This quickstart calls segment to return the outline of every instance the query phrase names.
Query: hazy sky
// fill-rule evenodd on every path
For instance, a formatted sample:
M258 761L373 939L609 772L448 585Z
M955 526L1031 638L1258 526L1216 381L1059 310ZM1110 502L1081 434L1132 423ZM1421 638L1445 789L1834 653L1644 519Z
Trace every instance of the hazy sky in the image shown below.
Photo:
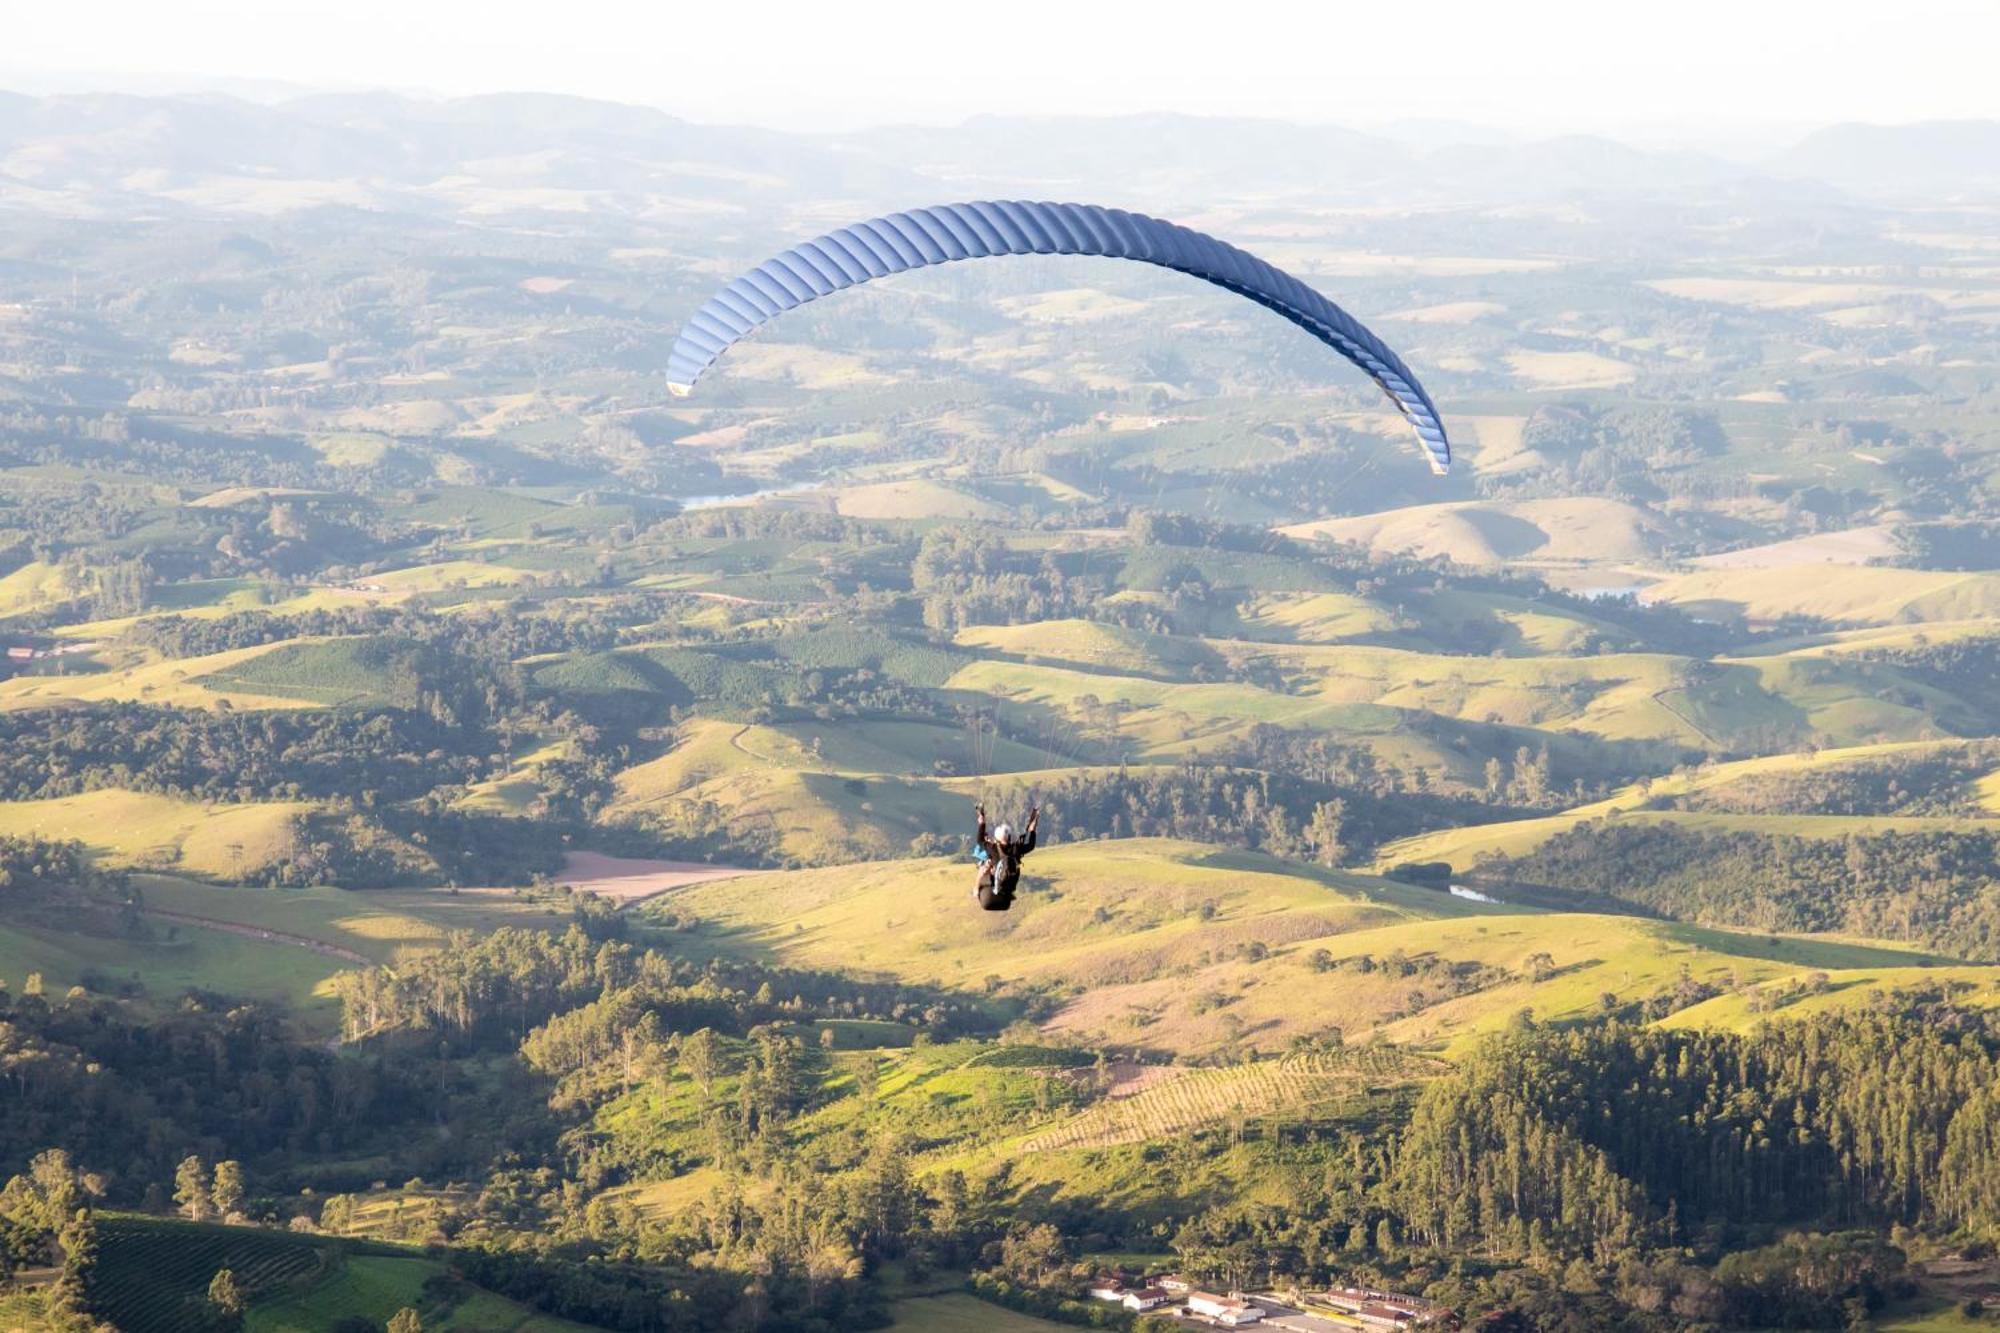
M447 95L533 88L649 104L698 120L831 129L894 121L954 121L979 112L1168 110L1366 124L1409 119L1451 119L1537 132L1581 130L1707 140L1728 125L1775 131L1836 121L2000 117L2000 0L1683 0L1638 4L1616 0L1369 0L1217 0L1203 5L1137 0L1001 5L971 1L773 4L753 0L658 0L632 5L592 0L19 0L8 7L0 83L34 92L127 85L148 91L250 80L344 89L380 87Z

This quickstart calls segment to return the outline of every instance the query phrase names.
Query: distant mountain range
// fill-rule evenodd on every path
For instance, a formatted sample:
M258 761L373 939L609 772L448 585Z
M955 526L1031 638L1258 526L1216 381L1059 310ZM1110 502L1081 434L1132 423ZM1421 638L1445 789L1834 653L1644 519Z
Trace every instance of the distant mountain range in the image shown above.
M1724 193L1766 200L1823 201L1830 192L1925 201L2000 195L2000 122L1945 122L1896 127L1836 126L1818 132L1755 167L1700 153L1660 151L1584 135L1518 142L1484 139L1422 148L1386 135L1274 121L1147 115L1096 119L977 117L953 128L882 128L832 137L692 123L653 109L559 96L520 93L431 102L386 93L317 95L271 104L220 96L69 95L37 97L0 92L0 206L111 214L138 203L217 212L281 212L322 205L452 212L585 208L641 215L828 201L886 206L975 194L1079 195L1185 211L1218 202L1411 207Z
M1978 195L1990 197L2000 191L2000 120L1936 121L1904 126L1845 124L1814 132L1775 160L1774 168L1821 180L1843 189L1862 193L1943 192L1948 196Z

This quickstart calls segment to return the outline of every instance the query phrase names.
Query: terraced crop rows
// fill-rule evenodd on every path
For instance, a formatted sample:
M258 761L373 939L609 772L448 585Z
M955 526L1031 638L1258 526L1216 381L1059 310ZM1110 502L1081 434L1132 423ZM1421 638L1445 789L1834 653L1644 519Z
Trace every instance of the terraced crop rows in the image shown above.
M425 1221L432 1216L434 1208L456 1202L462 1205L469 1200L464 1194L450 1190L401 1191L386 1197L357 1196L351 1222L340 1233L345 1236L374 1240L402 1240L406 1224Z
M1129 1097L1104 1099L1068 1120L1022 1142L1023 1152L1102 1147L1168 1138L1191 1129L1236 1119L1252 1119L1319 1103L1383 1082L1398 1082L1420 1074L1416 1061L1365 1051L1352 1056L1300 1057L1228 1068L1190 1070L1154 1084Z
M337 1257L330 1246L282 1233L178 1223L161 1220L114 1218L99 1222L100 1257L89 1291L100 1316L124 1333L193 1333L206 1327L200 1302L216 1272L227 1267L244 1293L253 1298L311 1278L327 1270Z

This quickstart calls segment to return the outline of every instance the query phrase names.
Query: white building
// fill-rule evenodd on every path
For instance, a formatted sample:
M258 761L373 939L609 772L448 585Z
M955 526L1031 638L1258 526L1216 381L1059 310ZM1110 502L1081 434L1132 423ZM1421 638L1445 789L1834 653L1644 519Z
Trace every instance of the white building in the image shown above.
M1192 1313L1210 1318L1227 1327L1239 1327L1259 1322L1264 1314L1262 1308L1234 1296L1222 1296L1204 1292L1191 1292L1187 1299L1187 1307Z
M1129 1311L1140 1312L1151 1310L1164 1303L1169 1299L1169 1293L1158 1287L1147 1287L1125 1291L1122 1302Z

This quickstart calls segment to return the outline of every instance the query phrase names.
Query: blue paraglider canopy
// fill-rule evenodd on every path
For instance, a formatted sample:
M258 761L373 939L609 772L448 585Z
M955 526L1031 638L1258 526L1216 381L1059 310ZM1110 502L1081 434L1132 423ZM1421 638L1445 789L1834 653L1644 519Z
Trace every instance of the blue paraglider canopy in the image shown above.
M1327 298L1292 276L1234 246L1169 221L1094 205L1021 201L959 203L915 209L844 227L775 255L716 293L686 324L671 351L668 368L670 390L686 396L702 375L732 344L778 314L834 292L891 274L965 259L1030 254L1106 256L1149 263L1194 276L1254 301L1298 325L1367 373L1408 420L1433 471L1443 476L1450 464L1450 445L1434 403L1401 359L1376 336Z

